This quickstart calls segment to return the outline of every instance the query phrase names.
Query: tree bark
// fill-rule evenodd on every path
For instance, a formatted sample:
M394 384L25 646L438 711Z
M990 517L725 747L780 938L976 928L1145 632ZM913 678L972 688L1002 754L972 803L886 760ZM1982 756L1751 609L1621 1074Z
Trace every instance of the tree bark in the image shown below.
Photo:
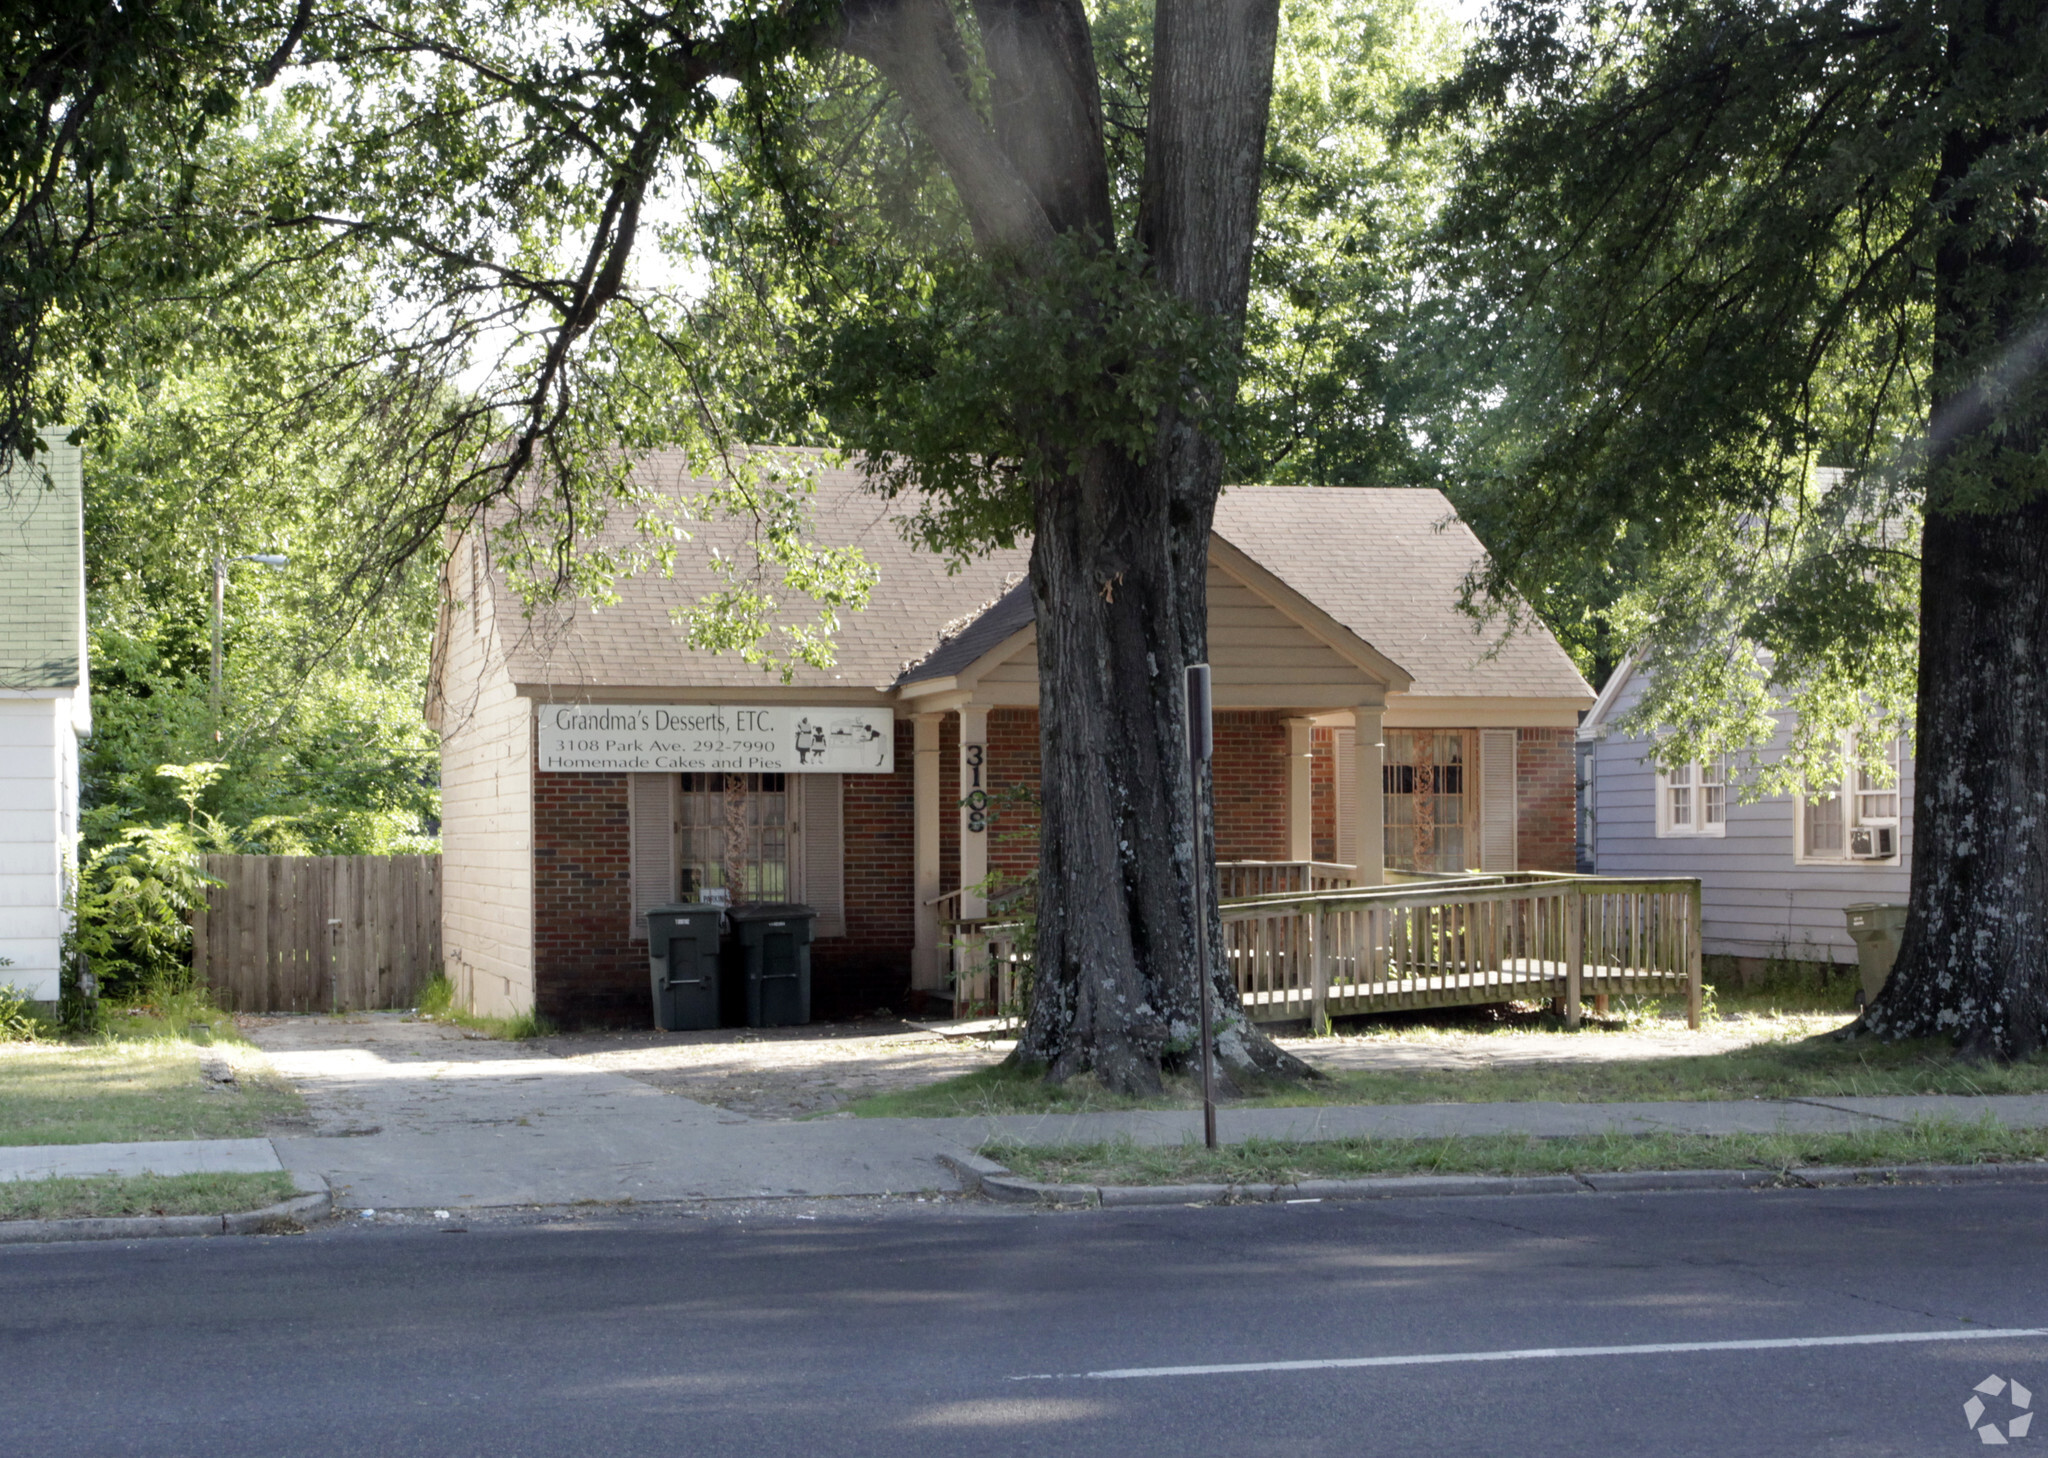
M2048 118L1954 132L1945 142L1934 202L1946 218L1935 261L1935 401L1923 546L1912 875L1906 931L1892 977L1863 1020L1867 1029L1886 1037L1950 1035L1965 1054L2015 1059L2048 1047L2048 492L2042 485L2048 401L2041 374L2048 261L2038 221L2042 199L2034 181L1998 178L2020 142L2038 143ZM2020 33L2039 7L1988 2L1957 7L1947 57L1954 82L2011 97L2023 78L2004 75L2031 53Z
M1220 446L1170 409L1144 459L1106 445L1073 452L1035 482L1031 581L1037 620L1042 752L1039 904L1033 1006L1017 1055L1061 1080L1087 1071L1118 1091L1156 1090L1164 1067L1191 1059L1199 1050L1194 876L1208 878L1219 1062L1226 1076L1314 1076L1249 1024L1220 955L1213 857L1197 860L1184 733L1183 668L1206 657L1206 549L1223 467ZM959 75L943 74L942 59L957 50L938 0L856 0L842 45L872 60L896 86L943 158L985 248L1029 274L1043 228L1093 249L1115 245L1099 89L1085 13L1078 0L975 0L990 77L991 124L983 127ZM1153 81L1136 245L1147 268L1171 296L1243 330L1278 23L1278 0L1160 0L1155 17Z

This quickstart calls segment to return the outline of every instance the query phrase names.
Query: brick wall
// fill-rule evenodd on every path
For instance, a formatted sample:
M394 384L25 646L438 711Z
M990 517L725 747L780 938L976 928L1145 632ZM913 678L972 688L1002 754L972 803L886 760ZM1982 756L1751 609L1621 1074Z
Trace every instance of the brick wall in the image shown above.
M1568 872L1575 870L1575 803L1574 730L1562 728L1522 729L1518 731L1516 787L1518 823L1518 858L1520 869Z
M1040 782L1039 718L1037 709L991 709L987 731L989 768L986 782L996 809L990 832L989 863L1003 885L1018 883L1037 870L1039 813L1036 797ZM1030 800L1009 798L1027 791Z
M537 1012L564 1026L648 1026L651 1016L646 943L627 941L630 912L630 818L624 774L549 774L534 776L534 927ZM832 1019L904 1004L913 946L913 750L907 718L897 723L896 771L889 775L847 775L844 780L844 888L847 935L813 945L813 1016Z
M1286 730L1283 711L1218 711L1214 716L1213 784L1215 825L1215 855L1218 860L1286 860L1288 853Z
M542 773L533 776L533 920L536 1011L563 1026L647 1026L651 1015L646 942L629 943L630 892L630 822L626 775L609 773Z
M843 780L844 891L847 937L813 943L813 1015L820 1018L848 1017L884 1007L903 1010L908 990L914 939L914 747L912 723L906 715L897 719L893 774L848 774Z
M1311 830L1313 859L1329 863L1336 863L1336 829L1337 795L1335 758L1335 729L1316 728L1311 731Z

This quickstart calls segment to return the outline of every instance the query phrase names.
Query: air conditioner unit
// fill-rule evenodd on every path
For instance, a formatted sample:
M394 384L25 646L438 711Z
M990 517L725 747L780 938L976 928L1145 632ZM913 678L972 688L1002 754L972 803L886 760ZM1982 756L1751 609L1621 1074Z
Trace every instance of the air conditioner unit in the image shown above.
M1858 826L1849 831L1849 855L1851 859L1866 860L1886 860L1896 856L1896 828L1892 826Z

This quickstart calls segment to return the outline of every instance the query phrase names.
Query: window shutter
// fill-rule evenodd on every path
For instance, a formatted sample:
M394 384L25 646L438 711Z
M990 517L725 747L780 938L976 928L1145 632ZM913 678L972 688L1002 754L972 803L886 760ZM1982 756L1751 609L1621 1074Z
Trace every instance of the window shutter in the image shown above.
M1356 866L1359 859L1356 831L1357 817L1356 808L1355 729L1339 728L1333 731L1333 756L1336 781L1336 859L1338 863Z
M801 818L798 826L800 850L799 899L815 909L814 938L845 937L843 818L843 775L822 773L791 776L791 781L801 788Z
M1481 731L1481 868L1488 871L1511 871L1517 869L1516 730L1487 729Z
M675 858L675 816L674 795L678 776L667 773L629 773L631 925L629 939L645 941L648 937L647 910L674 902L677 889Z

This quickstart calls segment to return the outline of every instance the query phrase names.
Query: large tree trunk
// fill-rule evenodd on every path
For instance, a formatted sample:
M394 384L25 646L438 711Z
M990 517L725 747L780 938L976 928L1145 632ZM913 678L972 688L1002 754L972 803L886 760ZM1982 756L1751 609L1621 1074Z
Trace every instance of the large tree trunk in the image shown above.
M1042 813L1034 1006L1017 1054L1062 1078L1089 1071L1120 1091L1156 1090L1163 1067L1199 1051L1194 876L1208 879L1207 905L1216 906L1213 858L1197 858L1184 735L1183 668L1206 657L1206 548L1223 466L1219 447L1170 410L1145 460L1104 445L1072 454L1033 484L1035 544L1031 561L1041 689ZM902 92L948 167L984 246L1028 275L1046 236L1077 238L1089 249L1115 245L1100 103L1086 16L1077 0L977 0L993 125L981 128L950 60L961 53L942 0L849 0L846 47L873 60ZM1278 19L1278 0L1159 0L1137 246L1147 267L1169 294L1241 331L1249 281ZM1249 1025L1218 954L1209 968L1220 1010L1216 1048L1226 1074L1311 1075Z
M1949 214L1936 257L1936 390L1923 547L1912 881L1905 937L1892 977L1864 1020L1881 1037L1949 1035L1966 1054L2014 1058L2048 1047L2048 493L2042 481L2048 390L2042 379L2043 301L2048 272L2038 220L2041 198L2032 181L1981 186L2016 139L2039 139L2045 124L2038 118L2019 127L1981 128L1946 139L1935 202ZM1981 83L2032 52L2016 42L2037 9L1992 2L1960 6L1948 46L1951 74ZM2013 96L2024 78L2004 76Z
M1044 483L1037 493L1033 583L1038 614L1044 801L1036 1003L1018 1055L1047 1061L1056 1077L1087 1069L1119 1089L1156 1086L1162 1056L1176 1062L1199 1050L1199 974L1211 977L1219 1014L1216 1053L1227 1075L1303 1075L1309 1071L1250 1026L1220 955L1196 968L1194 877L1207 881L1211 949L1221 948L1213 856L1198 857L1185 746L1184 668L1207 657L1206 551L1223 464L1217 443L1176 415L1162 421L1157 453L1141 465L1099 458L1069 481ZM1277 0L1162 0L1155 14L1153 69L1137 243L1168 293L1241 329L1249 284L1278 20ZM1207 846L1213 819L1205 783L1201 813Z

